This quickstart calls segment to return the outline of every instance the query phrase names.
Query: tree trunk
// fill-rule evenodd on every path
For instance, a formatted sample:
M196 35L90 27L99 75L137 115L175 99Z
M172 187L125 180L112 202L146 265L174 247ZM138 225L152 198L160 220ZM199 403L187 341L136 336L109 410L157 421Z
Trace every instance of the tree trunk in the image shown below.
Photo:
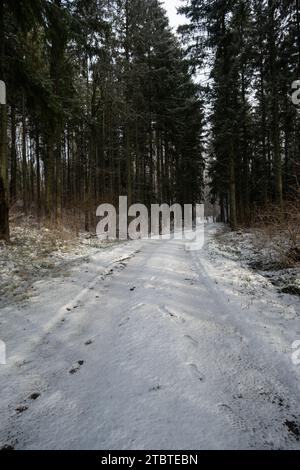
M10 192L10 196L11 204L15 204L17 197L17 162L16 139L16 124L15 111L15 107L13 104L11 107L11 163L10 167L11 171Z
M249 156L248 141L249 143L247 124L247 112L246 108L247 104L246 95L246 90L245 69L243 65L242 78L242 91L243 113L242 140L243 154L242 158L243 170L243 179L242 177L243 185L243 190L242 194L243 204L243 222L249 223L250 211L250 199L249 176Z
M0 240L9 240L9 200L8 179L7 144L7 126L6 107L5 105L1 105L0 115L1 119L0 126Z
M37 215L38 221L40 224L41 214L41 184L40 163L40 150L39 135L37 131L36 138L36 162L37 166L36 170L37 196Z
M236 230L237 228L237 217L236 196L236 189L235 168L235 162L233 144L232 142L230 145L229 167L229 174L230 180L229 178L230 186L230 225L232 230Z
M22 187L23 205L23 209L25 214L27 215L28 211L28 181L27 160L27 156L26 133L26 126L25 103L25 98L23 95L22 117Z
M9 195L8 172L7 140L7 115L6 104L0 106L0 239L9 241ZM5 49L4 20L4 1L0 0L0 80L4 80L4 71Z
M53 137L51 136L48 141L47 148L47 153L45 173L46 181L46 215L48 219L54 222L53 215L55 197L54 190L55 192L54 177L54 150Z
M263 183L263 198L262 196L264 206L266 207L268 202L268 187L269 183L267 149L267 126L266 109L265 92L264 79L263 62L261 58L260 67L260 83L261 105L261 127L262 149Z
M270 52L270 78L272 86L272 130L271 128L274 159L275 196L276 203L282 208L283 206L282 168L281 153L280 139L279 116L278 89L278 76L276 63L277 59L275 33L275 0L268 0L269 10L269 46Z
M299 4L300 4L299 0L296 0L296 14L297 32L297 36L298 54L298 77L300 77L300 17Z

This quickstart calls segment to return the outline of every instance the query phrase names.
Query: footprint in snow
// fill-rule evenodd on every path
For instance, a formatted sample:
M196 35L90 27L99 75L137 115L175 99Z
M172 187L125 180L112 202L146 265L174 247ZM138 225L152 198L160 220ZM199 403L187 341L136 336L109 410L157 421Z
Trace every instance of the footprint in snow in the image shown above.
M226 418L233 428L237 429L242 432L247 432L249 431L248 427L248 423L241 417L238 411L239 410L234 410L231 406L225 403L219 403L218 405L217 403L217 408L225 414Z
M81 367L84 363L84 362L85 361L81 360L77 362L76 362L69 371L70 374L73 375L79 371Z
M124 270L127 266L127 264L125 263L121 263L117 266L117 270L120 272Z
M199 345L198 341L193 338L193 337L189 335L185 335L184 337L190 341L194 346L198 346Z
M31 361L23 360L24 361L20 361L16 363L16 367L21 368L29 364L30 364Z
M29 407L26 405L20 405L14 410L19 414L20 414L28 410Z
M185 323L187 321L182 317L177 312L170 308L166 306L165 306L161 308L162 313L167 315L172 319L176 321L181 323Z
M39 392L35 392L31 394L29 398L34 401L38 399L41 395Z
M195 279L186 278L185 281L189 282L191 286L194 286L196 281Z
M18 414L22 414L23 413L29 409L29 406L26 404L21 404L17 406L15 410ZM34 392L27 398L33 401L35 401L42 395L38 392Z
M233 412L232 408L228 405L223 403L219 403L218 406L219 409L226 410L230 412Z
M200 372L197 365L192 363L190 364L188 364L193 374L200 382L204 382L205 378Z
M149 391L150 392L156 392L160 390L162 389L160 388L162 388L160 384L157 384L157 385L150 388Z
M65 309L69 312L71 312L71 311L79 308L79 305L76 305L72 307L68 307Z
M88 346L94 343L93 342L91 339L85 342L85 346Z

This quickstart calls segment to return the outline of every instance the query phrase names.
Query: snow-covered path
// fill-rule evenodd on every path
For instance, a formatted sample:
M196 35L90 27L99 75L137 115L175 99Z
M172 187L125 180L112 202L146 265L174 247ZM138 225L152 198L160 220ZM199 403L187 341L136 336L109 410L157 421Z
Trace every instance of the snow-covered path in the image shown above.
M90 263L80 265L64 278L39 282L35 287L32 299L25 306L11 306L2 310L0 339L7 342L8 366L0 366L1 401L0 446L11 445L18 449L238 449L287 449L299 448L300 386L300 366L293 365L291 358L291 345L300 335L299 304L287 296L280 298L266 280L218 254L210 237L215 228L209 227L206 247L200 252L186 252L184 243L179 241L133 242L117 246L94 256Z

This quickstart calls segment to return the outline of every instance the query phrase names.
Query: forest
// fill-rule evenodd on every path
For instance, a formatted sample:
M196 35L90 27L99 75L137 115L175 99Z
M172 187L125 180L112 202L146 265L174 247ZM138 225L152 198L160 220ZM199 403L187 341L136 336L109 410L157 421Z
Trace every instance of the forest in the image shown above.
M206 88L209 106L210 135L208 141L208 157L212 196L220 203L223 221L229 215L232 227L250 222L260 208L275 206L284 217L286 212L284 201L299 201L300 151L299 142L299 112L291 98L293 92L292 85L300 76L300 17L298 0L283 0L217 1L189 1L180 10L190 21L180 29L186 42L188 56L193 67L206 67L209 71L209 83Z
M214 460L202 450L273 450L277 464L281 450L300 450L300 423L300 0L0 0L0 457L15 450L94 450L94 454L83 453L84 466L92 454L97 464L118 463L138 468L139 464L185 464ZM281 453L285 466L287 453ZM77 451L75 465L81 459Z
M89 230L94 224L97 206L102 202L111 203L118 201L119 195L127 195L129 203L178 202L191 203L200 199L203 185L202 108L198 88L193 82L187 61L177 39L171 31L165 12L157 0L104 0L46 1L42 0L12 1L0 1L1 54L0 63L0 77L7 85L7 106L1 106L1 168L0 237L9 237L8 208L20 204L24 214L32 213L40 219L49 220L54 227L64 221Z
M0 237L9 238L8 210L17 206L54 225L64 222L89 230L94 227L96 206L103 202L115 202L120 195L127 195L129 202L190 203L203 201L204 184L209 184L211 201L220 206L220 219L231 223L233 229L242 224L249 224L259 209L274 205L284 213L284 201L298 199L300 166L299 113L291 99L292 83L300 77L300 17L298 0L183 1L179 12L187 17L177 36L172 32L162 5L158 0L54 0L0 1L0 79L7 84L7 106L1 105L1 122Z

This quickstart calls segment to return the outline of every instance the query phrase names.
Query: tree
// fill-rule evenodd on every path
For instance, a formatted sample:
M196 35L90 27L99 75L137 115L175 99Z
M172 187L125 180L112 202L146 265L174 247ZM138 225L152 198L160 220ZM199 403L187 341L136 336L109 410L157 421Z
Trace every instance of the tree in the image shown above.
M198 202L202 198L203 180L203 147L202 143L203 121L202 102L199 87L194 84L180 45L170 29L166 15L158 0L77 0L70 2L59 0L31 0L26 9L23 2L5 2L5 74L10 91L8 103L8 151L4 161L10 155L9 178L11 201L22 200L25 212L37 214L39 221L44 218L54 226L71 220L77 230L82 227L89 231L95 224L96 208L102 201L116 203L120 194L127 194L129 202L143 202L148 205L154 202ZM22 146L18 145L20 135Z
M299 188L299 143L297 137L299 130L299 117L289 98L292 81L297 79L299 68L299 2L295 1L279 2L275 0L259 0L243 1L218 0L210 1L190 0L179 10L187 16L189 23L180 28L192 70L209 67L211 73L206 101L209 110L210 130L207 144L210 157L209 168L213 201L220 201L222 220L227 220L229 213L232 229L241 224L249 223L257 208L266 206L269 202L274 202L283 214L284 198L295 196Z
M1 104L0 107L0 239L9 240L9 193L8 170L7 143L7 115L6 104ZM4 10L4 1L0 0L0 79L5 83L6 81L4 69L5 59L5 36L4 29L5 25Z

